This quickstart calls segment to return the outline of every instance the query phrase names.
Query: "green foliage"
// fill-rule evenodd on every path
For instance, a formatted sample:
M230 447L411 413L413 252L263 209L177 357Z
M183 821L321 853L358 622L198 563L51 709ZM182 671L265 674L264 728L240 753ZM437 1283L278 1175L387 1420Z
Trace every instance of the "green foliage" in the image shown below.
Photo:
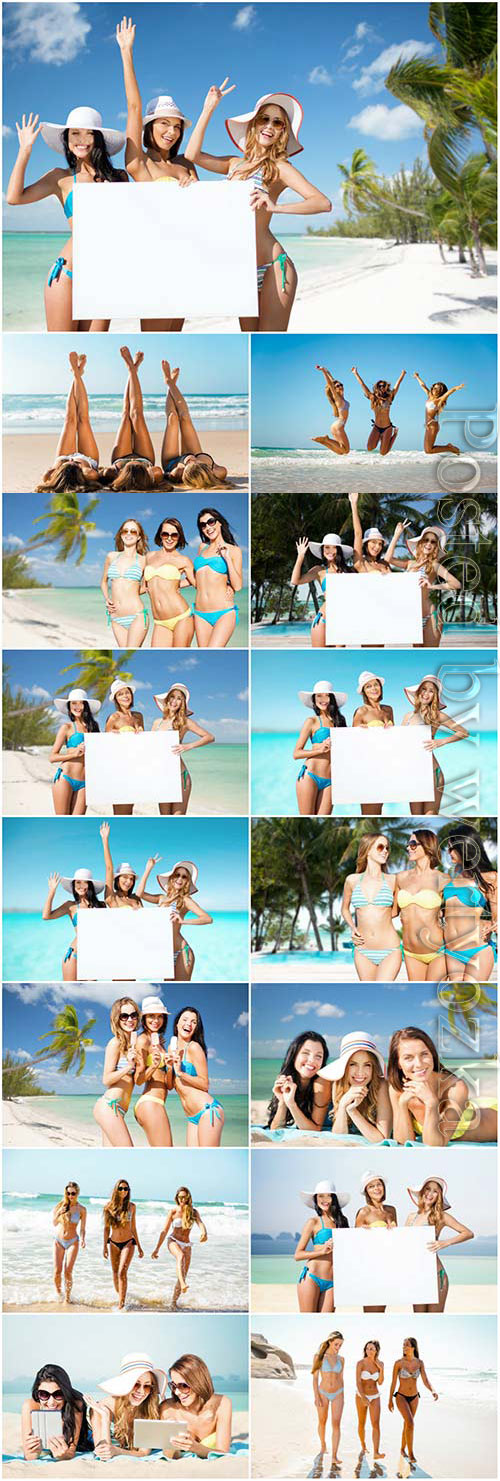
M20 1096L39 1096L45 1093L36 1080L34 1068L29 1064L21 1062L14 1057L10 1051L5 1051L2 1063L2 1075L3 1099L8 1101Z
M27 697L21 689L12 690L8 678L8 668L5 667L2 694L3 718L3 749L8 750L20 750L31 746L52 744L54 736L54 724L50 704Z
M126 657L121 658L111 650L81 650L77 661L61 669L61 674L69 676L67 680L58 690L58 694L65 694L68 687L82 687L102 702L107 698L111 684L115 678L120 678L126 683L132 679L132 672L126 665Z
M31 575L30 564L26 557L17 551L11 551L4 545L2 556L2 578L4 590L40 588L44 585L37 580Z
M96 1024L96 1018L89 1019L82 1027L79 1022L77 1012L73 1004L67 1004L54 1015L51 1028L47 1033L40 1035L40 1039L50 1041L47 1047L40 1049L34 1057L36 1062L54 1058L61 1060L58 1066L59 1073L66 1074L72 1068L78 1077L84 1069L87 1050L94 1044L89 1032Z
M96 529L95 522L91 517L99 505L99 498L90 499L81 509L78 492L71 490L52 493L46 511L34 520L34 524L41 524L45 526L43 530L31 537L29 544L31 548L37 548L49 544L58 547L55 557L56 561L62 563L74 557L77 565L83 563L87 550L87 535Z

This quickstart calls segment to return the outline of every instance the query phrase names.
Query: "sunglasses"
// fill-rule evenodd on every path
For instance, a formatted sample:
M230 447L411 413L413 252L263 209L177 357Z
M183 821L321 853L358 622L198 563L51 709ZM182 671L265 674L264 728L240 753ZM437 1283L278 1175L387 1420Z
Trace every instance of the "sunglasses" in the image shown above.
M162 530L161 533L161 538L178 539L178 531Z
M408 844L408 848L411 849L415 849L418 845L418 840L414 839L410 839Z
M121 1012L119 1016L120 1021L137 1020L139 1015L137 1011L134 1010L133 1012Z
M64 1394L59 1388L52 1391L49 1391L43 1388L38 1388L38 1400L42 1402L47 1402L51 1399L59 1401L64 1400Z
M207 529L215 526L217 522L213 517L211 517L204 521L200 520L200 529Z
M130 1190L128 1185L123 1184L119 1184L118 1187L118 1191L120 1191L128 1193Z
M138 535L140 533L136 527L132 527L124 526L121 533L124 534Z
M183 1393L186 1394L192 1392L190 1385L184 1382L181 1382L177 1384L169 1380L168 1386L172 1393L177 1394Z
M77 1196L77 1189L75 1188L67 1188L65 1191L68 1196Z

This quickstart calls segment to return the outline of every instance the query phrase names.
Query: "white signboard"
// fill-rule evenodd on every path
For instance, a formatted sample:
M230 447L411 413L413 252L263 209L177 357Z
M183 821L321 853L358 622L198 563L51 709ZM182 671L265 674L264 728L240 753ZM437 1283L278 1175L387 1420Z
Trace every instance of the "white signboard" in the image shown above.
M207 316L256 316L258 312L256 264L255 212L250 208L251 182L221 182L216 184L197 182L182 190L175 184L125 184L101 183L96 191L76 187L73 192L73 313L74 319Z
M168 908L146 906L142 910L127 907L86 910L77 911L77 951L79 980L110 981L124 980L141 981L158 981L174 978L172 924Z
M373 728L361 727L330 730L332 775L332 793L335 803L408 803L412 801L433 802L434 791L432 752L424 750L424 741L432 739L430 726L408 726L403 727Z
M86 799L88 806L109 808L111 804L177 802L182 801L180 757L173 754L173 747L179 744L179 734L175 730L134 734L89 733L85 737L85 765Z
M326 576L326 646L393 645L417 645L423 642L422 615L422 597L418 574L410 573L391 573L385 576L375 573Z
M435 1230L427 1225L410 1228L392 1229L359 1229L339 1230L334 1233L334 1262L335 1306L405 1305L437 1303L438 1296L436 1256L426 1248L435 1237Z

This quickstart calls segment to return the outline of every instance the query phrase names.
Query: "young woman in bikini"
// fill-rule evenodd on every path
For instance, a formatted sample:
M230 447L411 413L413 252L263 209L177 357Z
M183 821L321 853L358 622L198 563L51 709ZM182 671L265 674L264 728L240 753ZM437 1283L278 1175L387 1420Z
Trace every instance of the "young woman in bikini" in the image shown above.
M311 541L305 536L296 541L297 556L290 580L291 586L310 585L319 582L324 597L326 593L328 576L346 573L349 569L347 562L353 556L353 548L344 544L336 533L328 532L320 543ZM326 645L326 604L324 601L311 624L311 647L323 649ZM307 551L316 557L316 563L304 573L303 562Z
M428 454L438 454L447 452L460 456L460 448L452 443L437 445L436 440L439 430L439 416L444 409L450 396L464 388L465 383L461 383L449 390L443 382L436 382L429 388L423 381L418 373L414 371L414 377L428 398L426 402L426 415L424 441L424 452Z
M187 915L194 915L195 919L190 921L190 926L211 925L214 919L191 897L197 890L196 882L198 875L198 868L193 862L183 860L175 864L171 870L163 874L158 874L157 878L163 893L154 895L141 887L141 895L145 900L162 908L169 909L173 926L174 980L190 981L193 973L195 962L194 951L181 934L181 926Z
M329 1053L326 1041L322 1035L314 1031L305 1031L295 1037L288 1047L279 1073L273 1085L271 1098L267 1111L266 1126L273 1131L294 1128L298 1130L319 1132L323 1129L330 1102L330 1091L319 1076L327 1062Z
M372 1143L379 1143L390 1137L392 1126L392 1116L383 1058L372 1037L362 1030L344 1035L341 1041L339 1056L319 1071L319 1079L329 1082L332 1088L331 1132L337 1136L361 1135Z
M113 713L108 717L105 727L106 733L115 735L126 734L133 734L138 735L144 733L144 718L141 712L134 709L135 686L132 682L125 683L122 679L118 678L112 681L109 697L109 702L114 705ZM129 816L133 814L134 803L113 804L113 814L117 816Z
M238 621L238 608L235 602L235 593L242 589L242 552L236 541L226 518L216 508L208 507L200 511L197 522L201 543L193 564L196 586L196 600L193 610L197 643L199 648L221 648L227 645Z
M356 1406L358 1417L358 1433L362 1454L366 1453L366 1422L369 1414L372 1431L374 1463L385 1458L385 1453L380 1451L380 1424L381 1402L380 1392L384 1379L384 1365L380 1358L380 1342L374 1339L365 1343L362 1358L356 1365Z
M400 941L393 924L395 876L388 874L387 869L390 852L390 842L385 835L366 834L359 842L356 872L346 877L342 906L342 916L352 935L354 963L360 981L395 981L400 971L402 958Z
M303 1202L313 1210L313 1216L307 1220L296 1247L294 1258L297 1262L305 1261L299 1275L297 1290L298 1305L301 1312L334 1312L334 1271L333 1267L334 1251L332 1232L335 1228L348 1228L348 1220L341 1211L351 1197L346 1193L337 1193L334 1184L325 1181L317 1184L313 1193L301 1192L300 1196ZM310 1242L314 1248L308 1249Z
M73 351L68 355L73 377L66 403L64 421L57 446L55 461L49 468L35 488L35 492L92 491L100 485L102 471L99 465L99 451L90 420L88 397L83 378L87 357Z
M331 1416L332 1446L332 1466L340 1464L338 1449L340 1438L340 1427L344 1403L344 1359L340 1357L340 1350L344 1340L342 1334L337 1331L329 1335L320 1345L314 1357L312 1368L314 1401L317 1412L319 1437L321 1452L326 1453L326 1431L329 1412Z
M85 785L85 734L99 732L95 718L101 707L100 701L89 699L85 689L74 689L63 699L55 697L53 704L65 718L64 723L59 727L49 759L50 764L57 767L53 779L53 803L55 815L82 816L86 810Z
M394 553L400 538L405 529L406 522L397 522L390 543L376 527L370 527L363 533L358 510L359 493L355 491L348 494L352 516L354 536L354 568L360 574L377 573L383 575L390 574L391 568L398 564L394 557Z
M161 460L165 479L174 484L194 489L207 490L221 487L234 488L233 484L227 480L227 467L216 463L212 455L203 450L186 401L178 385L179 368L171 369L168 360L162 360L162 369L167 391L165 410L166 423L162 446Z
M186 1146L220 1146L224 1126L225 1114L222 1104L209 1090L208 1054L202 1018L197 1009L191 1006L187 1006L179 1011L174 1021L172 1038L168 1047L168 1062L173 1071L174 1086L187 1119Z
M104 889L104 882L95 880L90 870L84 867L76 869L72 878L62 877L56 873L49 875L47 898L42 911L42 920L53 921L68 916L75 931L73 939L64 956L62 964L62 980L66 982L78 980L77 959L77 939L76 930L78 911L82 909L105 909L103 902L98 900L98 896ZM59 883L72 898L54 909L53 902Z
M206 1242L208 1237L206 1228L197 1209L193 1205L191 1191L182 1185L177 1191L174 1198L174 1206L169 1212L164 1226L150 1258L158 1260L160 1249L166 1239L169 1254L175 1259L177 1274L171 1302L172 1309L176 1308L178 1298L180 1294L185 1294L188 1289L186 1278L190 1266L192 1254L191 1239L191 1231L196 1224L200 1235L200 1243Z
M443 981L447 975L446 968L442 919L443 903L443 891L448 876L440 869L441 849L437 835L431 829L413 829L407 848L409 867L395 876L394 913L400 915L405 967L409 981Z
M298 139L303 113L300 103L289 93L269 93L258 99L252 112L228 119L226 125L230 138L244 157L209 155L202 150L206 128L220 103L233 89L226 77L220 87L210 86L200 117L194 126L185 155L204 168L233 180L252 181L251 205L256 218L257 278L259 309L258 318L239 318L242 332L270 332L287 330L298 281L294 265L269 228L274 214L308 215L331 211L331 201L288 162L290 157L303 149ZM288 188L302 199L284 203L279 199Z
M356 1213L355 1227L368 1230L384 1228L390 1230L397 1226L397 1212L395 1206L386 1203L386 1182L374 1172L369 1171L362 1176L360 1188L365 1198L365 1205ZM370 1305L362 1307L364 1312L384 1312L387 1307Z
M148 539L142 526L137 520L128 518L121 525L115 537L115 549L106 555L101 583L101 589L107 610L107 620L119 648L140 648L145 641L149 624L149 615L140 597L148 549Z
M401 726L429 726L431 730L431 739L424 742L424 749L433 752L434 798L430 801L410 801L409 807L412 815L422 816L427 815L437 816L439 812L446 780L434 754L438 748L469 738L469 732L446 713L446 706L441 702L442 686L441 680L432 674L424 675L419 684L406 686L404 692L414 709L403 716ZM452 733L448 737L437 739L437 732L443 729Z
M109 823L103 823L100 828L100 834L103 845L106 877L105 886L105 905L110 908L123 908L142 909L142 898L148 878L157 860L156 855L148 859L141 878L136 888L137 875L130 863L124 862L115 868L113 864L109 843L110 827Z
M419 1401L417 1381L420 1376L425 1386L431 1393L434 1401L438 1401L438 1394L433 1389L427 1375L423 1361L420 1359L417 1341L413 1337L403 1340L403 1356L394 1363L388 1406L390 1412L393 1412L395 1398L397 1407L403 1419L403 1429L401 1443L401 1452L411 1463L416 1464L416 1458L414 1452L414 1435L415 1419Z
M103 1210L104 1232L103 1259L110 1259L114 1286L118 1297L118 1311L125 1308L129 1268L136 1248L140 1260L144 1255L138 1235L136 1221L136 1205L131 1201L129 1183L124 1179L119 1179L115 1184L110 1197Z
M98 1387L104 1390L106 1397L92 1402L89 1409L95 1445L96 1459L104 1462L113 1460L121 1455L141 1457L150 1455L152 1450L135 1447L134 1442L134 1421L140 1419L156 1420L163 1417L163 1397L167 1384L167 1376L164 1370L157 1368L147 1355L140 1353L128 1353L122 1361L119 1373L100 1383Z
M424 1030L410 1026L394 1033L389 1047L388 1070L389 1093L393 1110L393 1136L400 1145L412 1143L419 1137L426 1146L446 1147L451 1141L478 1142L497 1142L497 1111L488 1107L480 1107L469 1098L469 1087L466 1081L447 1070L441 1062L434 1042Z
M444 920L444 935L447 971L450 980L460 982L489 982L496 962L495 938L497 923L497 903L498 881L497 871L493 869L480 834L472 825L465 823L450 826L446 842L451 861L450 879L446 883L443 893L445 915Z
M335 413L335 418L331 426L330 436L316 436L312 440L326 447L333 452L341 456L349 454L350 448L349 440L345 429L349 414L350 404L344 397L344 386L342 382L335 380L327 368L316 364L316 369L322 373L325 379L325 393L328 401Z
M58 1413L61 1417L61 1433L47 1436L47 1444L52 1460L56 1462L72 1460L78 1454L93 1451L93 1442L89 1430L86 1404L82 1393L74 1388L67 1372L57 1364L43 1364L35 1376L30 1397L23 1402L22 1410L21 1441L24 1459L29 1462L40 1460L43 1448L41 1438L34 1433L32 1425L33 1412Z
M393 388L386 380L377 380L371 391L363 380L355 366L353 366L352 371L370 403L373 414L372 421L372 432L368 435L367 450L372 453L378 446L381 456L385 456L390 452L398 434L398 428L394 426L391 420L391 412L393 403L402 382L406 374L405 369L401 373Z
M149 554L144 569L144 583L149 595L154 623L151 644L151 648L189 648L194 636L194 621L191 608L181 593L181 586L195 586L195 577L191 557L179 554L186 548L186 539L182 523L175 517L166 517L159 525L154 538L160 552Z
M329 816L333 810L332 787L332 768L330 728L345 728L346 721L340 710L347 700L347 693L335 692L328 681L316 681L312 691L299 691L299 698L303 704L314 711L314 715L304 722L294 749L294 759L303 762L295 784L299 815ZM312 749L307 749L309 742Z
M394 726L394 715L392 706L383 702L384 678L369 671L364 671L359 675L357 691L361 696L362 703L355 711L353 717L353 727L378 728L389 728ZM383 804L371 803L361 803L361 816L381 816Z
M121 997L113 1003L110 1016L112 1037L106 1045L103 1075L105 1094L95 1103L93 1115L102 1132L103 1146L132 1146L133 1142L126 1124L126 1115L131 1101L138 1058L137 1043L139 1019L139 1007L135 1001L127 997Z
M405 539L412 559L403 562L395 561L395 565L407 571L420 573L422 600L423 641L421 647L439 647L443 629L443 618L436 601L430 594L434 592L457 591L461 589L461 583L441 562L441 555L445 552L446 538L444 530L437 526L424 527L420 536Z
M145 1087L134 1108L135 1118L144 1131L150 1146L169 1147L173 1145L170 1124L166 1108L167 1095L174 1085L172 1069L168 1062L164 1039L168 1021L168 1011L160 998L151 994L143 1000L140 1032L137 1044L137 1062L134 1083Z
M54 1283L59 1301L63 1300L62 1289L62 1279L64 1278L66 1303L70 1302L73 1277L73 1271L80 1247L85 1249L87 1211L79 1201L80 1188L77 1183L70 1181L66 1186L62 1198L54 1208L52 1221L56 1231L54 1242Z
M186 1430L182 1437L175 1441L175 1451L164 1452L171 1458L178 1459L188 1454L207 1460L212 1452L228 1454L231 1447L232 1419L232 1402L228 1395L216 1393L209 1370L204 1361L194 1354L184 1354L169 1368L168 1383L171 1397L162 1405L162 1417L186 1420Z
M405 1227L430 1226L434 1227L434 1237L426 1247L436 1255L438 1296L438 1303L413 1305L414 1312L435 1313L444 1313L449 1289L449 1278L439 1256L440 1251L474 1238L473 1231L455 1219L449 1211L451 1206L447 1198L447 1184L445 1179L439 1176L426 1179L418 1188L408 1188L408 1192L413 1202L417 1207L417 1212L408 1214ZM454 1237L442 1239L442 1234L447 1227L454 1231Z
M181 758L182 801L173 803L159 803L160 815L169 816L183 815L187 813L192 787L191 777L182 759L186 752L215 742L215 738L211 733L192 719L192 713L188 708L190 693L186 685L174 682L167 691L153 696L156 704L161 712L161 718L153 722L152 731L177 731L178 743L172 748L174 753ZM199 738L190 742L185 742L184 738L188 733L192 733Z
M138 350L133 358L128 346L121 346L120 353L128 369L128 375L124 395L121 421L111 456L111 465L103 469L102 477L107 486L114 491L150 491L164 483L163 469L155 463L155 454L152 440L145 420L142 392L138 372L145 354Z

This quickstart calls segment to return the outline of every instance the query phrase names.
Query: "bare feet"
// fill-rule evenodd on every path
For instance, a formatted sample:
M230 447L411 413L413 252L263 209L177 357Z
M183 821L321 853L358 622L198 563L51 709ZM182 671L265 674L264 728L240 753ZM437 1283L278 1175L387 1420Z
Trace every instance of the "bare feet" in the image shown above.
M134 361L133 361L130 349L126 346L120 346L120 353L125 362L129 369L133 367Z
M79 369L79 354L75 351L71 351L69 354L69 362L72 369L74 373L78 373Z
M144 352L138 350L135 355L133 362L137 370L142 363L144 358Z
M168 361L166 360L162 360L162 369L165 381L167 385L176 384L179 374L179 367L176 367L172 370Z

